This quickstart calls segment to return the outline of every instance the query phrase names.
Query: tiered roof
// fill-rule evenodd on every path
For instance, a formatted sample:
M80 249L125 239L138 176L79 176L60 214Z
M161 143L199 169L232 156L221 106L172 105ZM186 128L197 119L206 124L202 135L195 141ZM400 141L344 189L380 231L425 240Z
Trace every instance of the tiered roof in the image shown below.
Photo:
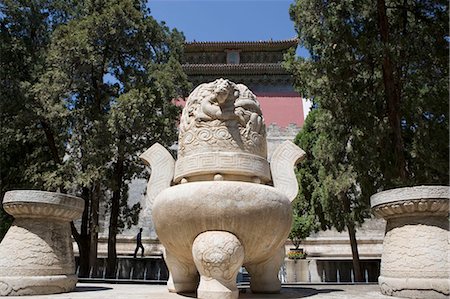
M239 49L249 51L269 51L267 50L276 51L282 51L298 45L298 41L297 37L292 39L282 40L254 41L194 41L185 43L185 52L205 52L222 50L231 49Z
M195 41L185 43L186 62L182 65L184 70L189 76L212 76L241 75L289 75L282 66L283 54L291 48L298 46L298 38L283 40L255 41L207 41L199 42ZM235 64L227 63L227 53L231 51L239 52L240 62Z
M186 73L190 75L216 75L239 74L255 75L262 74L287 74L286 70L282 67L281 63L244 63L242 64L184 64L183 68Z

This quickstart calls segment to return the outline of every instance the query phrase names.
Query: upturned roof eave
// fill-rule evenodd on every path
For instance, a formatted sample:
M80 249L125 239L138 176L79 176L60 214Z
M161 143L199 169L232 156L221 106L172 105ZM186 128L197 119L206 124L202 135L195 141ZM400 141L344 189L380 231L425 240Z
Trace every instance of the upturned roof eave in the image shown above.
M216 74L278 74L282 75L289 74L282 66L281 63L255 63L253 64L183 64L183 70L189 75Z
M238 49L242 51L264 51L262 50L271 51L279 51L286 50L292 47L297 46L299 41L298 38L291 38L293 39L281 40L255 41L193 41L185 43L185 53L198 52L202 52L221 51L234 49Z

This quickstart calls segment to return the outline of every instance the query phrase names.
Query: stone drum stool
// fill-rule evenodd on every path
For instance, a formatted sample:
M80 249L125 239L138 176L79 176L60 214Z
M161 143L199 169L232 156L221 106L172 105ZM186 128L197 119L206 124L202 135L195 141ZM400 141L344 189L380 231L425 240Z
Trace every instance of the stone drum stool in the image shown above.
M68 292L74 289L77 282L71 236L70 221L79 218L83 212L84 202L81 198L63 194L39 191L25 190L21 191L10 191L5 194L3 204L4 210L15 217L13 224L0 244L0 296L51 294L56 293Z
M450 188L445 186L420 186L414 187L394 189L381 192L371 196L371 204L374 214L387 219L387 224L383 247L379 283L382 293L386 295L411 298L449 298L450 271L449 254L450 250L448 241L449 235L449 194Z

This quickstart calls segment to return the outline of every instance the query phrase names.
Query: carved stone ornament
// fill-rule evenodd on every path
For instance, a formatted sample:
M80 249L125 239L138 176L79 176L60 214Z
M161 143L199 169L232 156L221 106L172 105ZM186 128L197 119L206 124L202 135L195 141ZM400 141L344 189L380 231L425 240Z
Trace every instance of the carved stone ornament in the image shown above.
M410 298L448 298L450 294L450 261L448 255L450 251L449 234L449 220L448 222L450 190L449 186L420 186L416 187L401 188L384 191L371 196L371 203L374 214L387 220L386 234L383 243L383 248L379 281L381 292L386 295Z
M238 290L236 286L236 280L238 272L244 260L244 248L238 239L231 233L220 231L209 231L201 234L194 240L192 250L193 258L196 266L201 276L200 284L198 288L198 298L203 299L221 299L229 295L229 298L234 298L238 296ZM217 292L217 281L220 282L220 290Z
M147 185L147 191L146 189L147 198L147 202L144 207L151 207L156 196L162 191L170 186L174 175L174 166L175 162L172 156L162 145L156 143L140 156L140 157L147 165L152 167L152 174Z
M190 95L183 110L180 123L178 159L176 163L175 176L175 182L179 182L182 178L215 173L252 175L260 177L266 182L270 180L270 173L267 159L267 149L265 125L260 106L255 96L245 85L237 84L225 79L219 79L213 82L199 85Z
M297 164L301 162L305 157L306 153L296 145L289 141L284 141L275 151L272 156L271 166L271 170L273 178L274 187L279 190L283 190L283 193L288 197L291 202L295 199L298 193L298 185L296 176L292 166Z
M15 220L0 244L0 296L17 295L32 295L68 292L74 289L78 279L75 273L75 265L71 237L70 221L79 218L83 211L85 201L80 198L63 194L39 191L25 190L21 191L10 191L5 194L3 204L5 211L14 216Z
M178 158L173 168L169 153L162 153L151 148L142 157L152 168L152 177L148 185L148 203L152 203L152 216L159 239L166 249L165 258L170 274L167 288L172 292L197 291L199 299L237 299L236 275L239 268L244 265L251 275L251 290L255 293L278 293L281 285L277 275L284 257L284 243L289 233L292 220L292 210L290 201L296 197L298 186L293 167L304 157L304 152L290 142L283 143L275 153L271 166L267 160L266 128L260 107L255 95L245 86L222 78L213 82L201 84L189 96L180 121ZM173 170L173 182L169 180ZM200 272L200 282L196 271Z

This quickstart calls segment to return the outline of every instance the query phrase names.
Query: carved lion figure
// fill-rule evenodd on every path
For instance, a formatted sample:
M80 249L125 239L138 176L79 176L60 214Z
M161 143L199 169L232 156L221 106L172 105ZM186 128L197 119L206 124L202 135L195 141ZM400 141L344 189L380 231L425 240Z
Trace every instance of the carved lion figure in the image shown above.
M183 155L194 148L198 151L200 149L205 149L209 146L209 150L228 151L242 151L266 157L266 151L265 128L264 121L260 107L255 95L244 84L237 84L225 79L218 79L212 82L199 85L190 95L183 110L180 123L179 144L179 154Z

